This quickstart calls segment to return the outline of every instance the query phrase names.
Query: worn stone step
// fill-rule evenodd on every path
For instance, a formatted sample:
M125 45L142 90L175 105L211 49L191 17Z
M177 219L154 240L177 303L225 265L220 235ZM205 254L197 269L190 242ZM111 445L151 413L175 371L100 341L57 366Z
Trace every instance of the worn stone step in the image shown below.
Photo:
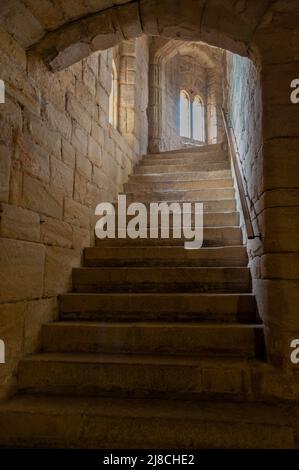
M143 166L158 165L156 164L167 165L171 164L174 165L186 164L201 163L208 163L221 162L228 161L228 157L226 153L222 152L207 152L203 153L197 153L173 154L170 158L168 154L166 158L163 154L151 156L147 156L147 158L143 158L139 164Z
M169 321L180 321L225 322L230 323L235 322L248 323L257 321L255 297L250 293L210 294L196 293L106 293L69 293L60 296L60 316L63 320L128 321L154 321L158 320Z
M60 353L40 353L32 355L20 360L18 375L18 388L21 393L29 393L63 395L81 395L147 397L164 397L166 392L169 398L182 398L193 397L205 399L215 397L242 400L253 399L252 378L252 368L254 363L247 359L238 358L190 356L176 356L124 354L118 355L114 354Z
M216 200L204 201L203 202L204 218L206 213L215 212L219 213L220 212L236 212L236 200L231 198L231 199ZM162 201L156 200L155 203L161 203L166 202L170 204L174 202L180 204L181 209L182 211L182 202L178 202L177 200L167 201ZM194 213L195 201L183 201L185 203L191 203L191 213ZM116 215L118 212L118 201L112 201ZM143 202L149 214L150 214L150 202ZM127 201L127 207L131 204Z
M180 247L171 246L162 248L153 246L138 247L103 247L99 246L84 249L84 266L90 267L95 266L130 266L139 265L150 266L203 266L247 266L248 262L247 250L245 246L240 246L205 248L198 250L186 250Z
M233 182L232 178L217 178L215 179L208 179L185 181L172 181L160 182L144 181L144 179L139 182L137 178L131 182L131 180L124 185L124 191L128 193L143 192L167 191L188 190L196 190L218 188L233 188Z
M204 212L203 217L203 223L205 227L235 226L239 226L240 220L239 212L233 211L231 212ZM175 222L175 226L181 225L181 221L177 222L173 215L171 211L169 214L169 226L172 227ZM191 211L186 212L191 214L191 224L195 224L195 214L194 209L191 205ZM126 215L126 223L122 225L125 227L129 220L135 217L135 215ZM117 224L118 227L118 211L115 212ZM159 215L159 228L161 225L161 215ZM148 216L148 226L150 219L150 213Z
M174 233L172 229L169 230L169 238L162 238L160 232L158 232L158 238L150 238L150 231L148 228L148 238L141 238L133 239L128 236L124 228L123 231L125 232L126 238L114 238L96 239L96 245L99 246L154 246L179 246L183 247L186 240L183 235L183 227L181 231L183 237L179 238L173 238ZM242 233L240 227L203 227L203 247L214 246L233 246L242 244ZM117 229L114 234L118 235Z
M102 353L121 354L127 353L138 354L202 355L209 356L219 355L228 356L254 357L258 352L255 347L261 339L263 331L261 325L215 324L201 324L190 322L184 323L148 322L121 323L109 322L80 322L57 322L44 325L42 332L42 343L43 351L50 352Z
M137 165L134 169L134 174L161 173L170 173L193 172L205 171L230 170L230 164L228 160L225 161L213 162L204 163L206 162L191 163L171 164L144 165Z
M135 202L176 201L178 202L191 201L199 202L215 200L232 199L235 197L235 191L233 187L229 188L214 188L210 189L190 190L164 191L151 191L147 192L143 191L142 192L126 193L128 203Z
M194 182L194 183L206 181L211 181L219 179L229 179L232 177L230 168L225 170L217 170L213 171L209 170L203 171L186 171L178 173L158 173L136 174L131 174L129 178L129 183L136 183L140 184L147 183L147 184L156 182L161 183L165 182L170 185L173 184L185 182Z
M73 268L73 287L75 292L183 292L250 292L251 285L250 280L250 272L248 268L244 267L211 267L207 268L197 267L159 267L159 269L152 267L104 267L98 268L94 267L88 268Z
M293 407L287 404L235 403L212 401L156 399L109 398L95 397L61 397L37 395L19 395L0 405L0 445L6 447L55 448L82 448L84 442L84 448L127 449L145 448L160 449L210 449L225 448L236 449L295 448L294 414Z
M187 147L179 149L164 151L165 152L147 154L142 157L145 159L156 157L173 158L173 157L189 155L200 155L208 153L222 152L226 152L225 147L222 143L218 144L209 144L207 145Z

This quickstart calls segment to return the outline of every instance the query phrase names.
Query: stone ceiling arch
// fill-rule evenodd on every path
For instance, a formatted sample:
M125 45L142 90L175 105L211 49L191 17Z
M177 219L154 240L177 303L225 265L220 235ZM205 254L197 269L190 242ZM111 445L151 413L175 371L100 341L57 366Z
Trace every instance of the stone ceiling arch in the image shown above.
M39 52L53 71L61 70L87 56L93 52L111 47L123 40L135 38L143 34L173 38L189 41L202 41L212 45L224 48L244 56L248 56L254 35L266 11L273 1L269 0L118 0L38 0L8 0L0 8L0 21L4 22L9 32L25 47ZM18 28L20 17L26 18L26 27Z

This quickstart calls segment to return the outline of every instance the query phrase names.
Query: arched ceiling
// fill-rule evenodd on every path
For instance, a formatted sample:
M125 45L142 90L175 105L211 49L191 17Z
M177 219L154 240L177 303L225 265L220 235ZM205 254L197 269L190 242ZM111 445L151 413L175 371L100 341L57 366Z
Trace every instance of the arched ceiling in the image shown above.
M167 62L177 55L184 56L189 56L201 63L202 67L207 69L217 67L221 61L222 55L222 49L210 46L201 42L191 42L172 39L173 40L167 40L163 38L154 38L151 45L152 57L151 59L153 63L163 62L162 63Z
M26 49L33 48L41 54L52 70L60 70L85 57L94 51L106 49L125 39L130 39L145 34L195 41L201 40L210 44L231 50L242 55L248 55L248 48L255 32L269 6L274 3L273 0L111 0L5 0L0 3L0 24Z

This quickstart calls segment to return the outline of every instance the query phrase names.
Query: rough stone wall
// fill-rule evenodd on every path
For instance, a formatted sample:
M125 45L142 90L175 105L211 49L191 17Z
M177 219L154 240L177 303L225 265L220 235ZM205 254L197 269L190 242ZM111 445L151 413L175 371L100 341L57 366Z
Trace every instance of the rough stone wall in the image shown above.
M298 171L298 154L295 150L295 145L298 141L295 123L299 117L295 117L296 107L290 103L289 93L291 80L296 74L296 64L263 66L261 70L248 59L227 53L228 99L227 105L233 129L252 217L255 234L261 237L254 240L247 240L245 230L244 235L248 250L253 280L253 290L256 295L259 313L263 320L267 345L268 357L272 363L289 368L293 367L290 361L290 344L293 338L299 338L298 321L298 234ZM268 104L263 110L262 99Z
M226 52L227 76L227 107L234 134L234 138L238 154L244 180L245 187L255 226L256 232L259 233L258 222L256 216L256 203L260 199L262 192L262 104L260 77L260 72L251 60Z
M71 290L71 268L80 264L82 248L93 243L94 221L94 207L101 201L112 200L121 189L138 156L118 130L108 125L108 105L111 82L111 68L112 50L94 54L63 71L54 74L48 70L43 61L34 55L28 56L12 37L0 29L0 74L6 85L6 103L0 105L0 202L1 206L0 237L0 337L7 345L6 362L0 369L0 397L14 391L14 377L19 357L39 349L41 325L57 317L57 294ZM141 148L146 149L146 120L144 116L146 103L138 98L140 103L136 116L140 121L136 137L142 141ZM136 60L137 68L145 65L143 61ZM147 45L139 39L138 49ZM137 69L136 76L143 76Z

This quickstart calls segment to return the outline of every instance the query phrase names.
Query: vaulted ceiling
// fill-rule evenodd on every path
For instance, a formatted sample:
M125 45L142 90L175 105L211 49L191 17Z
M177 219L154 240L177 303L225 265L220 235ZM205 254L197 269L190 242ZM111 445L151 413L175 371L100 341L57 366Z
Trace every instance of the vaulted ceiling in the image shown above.
M201 40L210 44L228 49L243 55L249 55L249 46L268 9L282 2L270 0L109 0L5 0L0 3L0 24L26 49L33 47L43 55L51 70L60 70L81 59L94 51L108 48L125 39L130 39L145 34L195 41Z

